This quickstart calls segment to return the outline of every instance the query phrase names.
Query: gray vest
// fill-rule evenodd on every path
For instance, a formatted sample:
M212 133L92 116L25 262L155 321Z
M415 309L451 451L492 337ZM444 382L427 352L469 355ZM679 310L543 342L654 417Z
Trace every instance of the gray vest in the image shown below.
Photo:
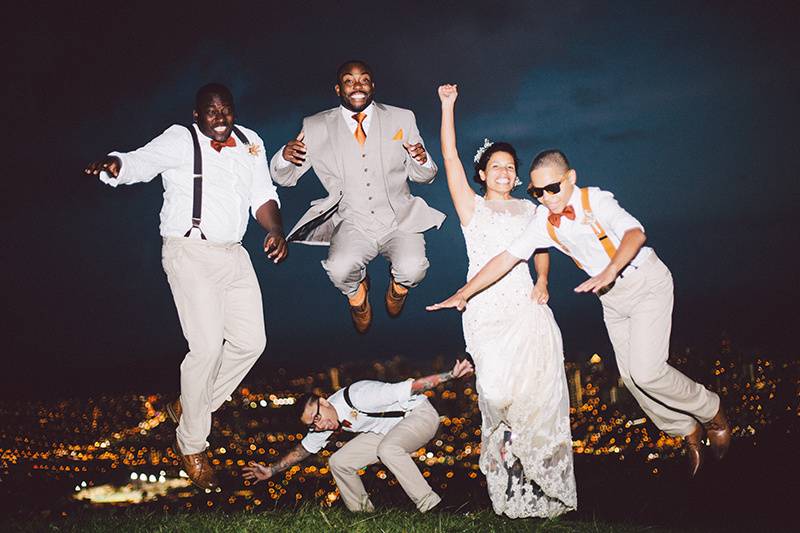
M338 213L341 218L353 224L364 233L377 239L397 228L395 213L390 205L382 166L379 134L380 130L377 117L373 117L370 129L365 144L361 147L341 117L338 126L344 167L343 194Z

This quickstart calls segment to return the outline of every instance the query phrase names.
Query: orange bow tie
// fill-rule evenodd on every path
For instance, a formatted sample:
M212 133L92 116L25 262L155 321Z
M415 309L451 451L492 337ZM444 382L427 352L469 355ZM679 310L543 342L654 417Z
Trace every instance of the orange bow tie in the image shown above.
M236 147L236 142L233 136L229 136L227 140L223 142L220 142L212 139L210 142L213 149L214 149L218 152L221 152L222 148L227 147Z
M576 217L574 208L570 204L564 208L562 212L557 214L555 213L550 213L548 216L548 221L555 227L560 227L561 217L566 216L570 220L575 220Z

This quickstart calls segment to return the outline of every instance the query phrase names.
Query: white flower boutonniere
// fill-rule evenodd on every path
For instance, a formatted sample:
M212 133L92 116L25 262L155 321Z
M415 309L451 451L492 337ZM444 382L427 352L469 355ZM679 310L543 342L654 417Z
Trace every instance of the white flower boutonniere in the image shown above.
M256 156L260 155L261 151L261 146L257 144L251 144L248 146L248 150L251 155Z

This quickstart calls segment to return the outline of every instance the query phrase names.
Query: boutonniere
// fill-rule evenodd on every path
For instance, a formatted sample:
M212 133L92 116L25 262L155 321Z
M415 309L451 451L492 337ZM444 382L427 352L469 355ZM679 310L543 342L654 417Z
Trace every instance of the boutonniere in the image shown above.
M260 155L261 151L261 146L257 144L251 144L247 147L249 152L252 156L256 156Z

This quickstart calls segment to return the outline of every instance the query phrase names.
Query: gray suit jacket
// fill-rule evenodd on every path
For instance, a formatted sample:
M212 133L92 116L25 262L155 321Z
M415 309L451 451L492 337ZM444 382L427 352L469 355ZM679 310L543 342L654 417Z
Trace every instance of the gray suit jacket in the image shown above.
M302 175L312 167L329 195L311 202L311 207L301 218L291 231L286 240L308 244L328 245L335 226L333 219L343 195L344 166L340 148L342 141L337 121L342 120L340 108L336 107L305 118L303 122L304 141L307 149L306 161L299 167L293 164L279 169L276 163L283 158L280 151L273 156L271 163L272 178L277 184L288 187L296 185ZM403 147L404 142L411 144L423 142L412 111L375 102L375 113L368 133L370 137L377 135L380 140L382 172L391 206L400 230L413 233L423 232L432 227L439 227L445 218L444 214L430 207L420 198L411 195L407 179L420 183L431 183L438 168L432 160L430 168L423 167L410 156Z

